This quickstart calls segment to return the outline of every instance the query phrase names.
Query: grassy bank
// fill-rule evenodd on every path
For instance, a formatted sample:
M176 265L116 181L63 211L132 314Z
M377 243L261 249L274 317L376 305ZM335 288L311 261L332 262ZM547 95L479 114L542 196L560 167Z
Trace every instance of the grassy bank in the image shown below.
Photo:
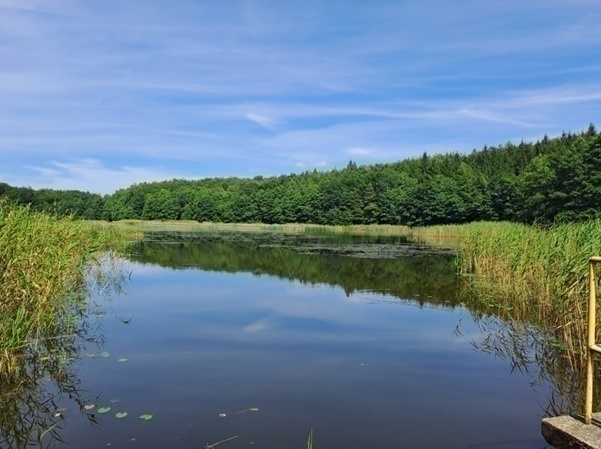
M110 223L100 221L94 222L100 226L123 228L142 233L147 232L167 232L222 231L263 232L308 233L335 233L359 235L407 235L410 228L403 226L381 225L364 225L330 226L311 224L274 224L252 223L220 223L200 222L189 220L167 221L123 220Z
M123 230L94 227L84 222L57 218L34 212L25 207L11 207L0 203L0 372L15 369L20 365L19 361L33 349L48 339L60 339L63 334L68 333L68 312L72 304L72 299L78 295L86 280L85 266L101 251L120 249L124 247L127 235Z

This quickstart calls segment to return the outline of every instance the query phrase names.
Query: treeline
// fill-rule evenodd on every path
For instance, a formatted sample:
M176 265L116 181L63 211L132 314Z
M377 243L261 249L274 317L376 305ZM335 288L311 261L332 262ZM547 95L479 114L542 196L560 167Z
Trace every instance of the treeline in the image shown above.
M35 190L31 188L17 187L12 187L5 183L0 183L0 202L4 201L23 206L29 206L33 211L58 216L73 216L79 218L93 220L98 220L105 216L104 212L107 196L74 190L61 191L59 190L45 189Z
M191 220L217 222L312 223L329 225L366 224L401 224L410 226L469 222L482 220L497 221L504 220L526 222L582 221L601 216L601 136L592 123L585 132L565 133L554 139L546 137L534 143L507 144L495 147L485 147L466 155L452 153L408 159L393 163L359 166L351 161L344 169L325 172L314 171L266 178L259 176L252 179L230 178L215 178L196 180L181 180L136 184L107 196L72 191L64 192L26 189L0 185L0 195L8 195L12 200L44 211L73 214L87 219Z

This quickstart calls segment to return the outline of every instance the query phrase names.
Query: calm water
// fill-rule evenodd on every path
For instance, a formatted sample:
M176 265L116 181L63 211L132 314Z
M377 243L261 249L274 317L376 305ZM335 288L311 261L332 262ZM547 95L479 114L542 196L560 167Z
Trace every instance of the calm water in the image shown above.
M541 405L547 401L545 384L532 389L530 377L511 370L510 362L473 348L486 331L476 325L470 312L461 306L452 254L438 254L398 241L360 239L334 242L325 237L297 238L261 235L257 238L232 234L224 238L208 235L202 238L160 236L139 245L123 267L131 274L123 286L125 292L106 303L99 299L100 311L89 326L102 337L99 344L87 344L76 364L80 405L65 394L54 399L56 407L67 407L60 436L74 448L201 448L236 436L218 448L303 448L312 428L315 448L546 448L540 433ZM79 411L85 403L95 403L95 410ZM151 413L154 418L146 423L137 417ZM108 413L98 414L98 407L112 407ZM127 412L127 418L116 418L118 412Z

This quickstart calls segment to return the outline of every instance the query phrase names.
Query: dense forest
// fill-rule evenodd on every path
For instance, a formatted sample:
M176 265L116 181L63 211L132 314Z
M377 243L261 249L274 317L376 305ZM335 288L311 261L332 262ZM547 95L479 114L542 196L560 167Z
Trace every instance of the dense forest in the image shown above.
M483 149L466 154L453 153L428 155L392 163L359 166L351 160L344 169L324 172L311 171L274 177L234 178L211 178L196 180L173 179L168 181L136 184L107 196L77 191L37 190L0 184L0 196L19 204L30 204L34 210L62 215L66 214L85 219L103 219L111 221L127 219L162 220L189 220L219 222L310 223L334 225L359 224L401 224L410 226L469 222L483 220L498 221L503 220L544 223L586 220L601 217L601 135L592 123L585 132L563 134L555 138L546 137L534 143L507 144Z

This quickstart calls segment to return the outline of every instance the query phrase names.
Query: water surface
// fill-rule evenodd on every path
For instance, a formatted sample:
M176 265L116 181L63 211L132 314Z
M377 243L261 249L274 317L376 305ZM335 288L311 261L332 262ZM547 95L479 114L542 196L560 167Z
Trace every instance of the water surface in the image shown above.
M325 237L207 235L203 236L155 236L139 245L124 266L131 275L123 293L101 307L99 324L103 339L100 345L86 347L85 354L76 364L79 379L95 409L83 412L66 396L56 402L67 407L61 436L73 448L199 448L236 437L217 446L221 448L303 448L312 429L315 448L544 448L546 444L540 435L541 406L547 394L544 384L533 390L530 378L511 368L508 362L473 348L483 333L461 303L452 254L393 240L359 240L333 241ZM154 418L146 423L137 417L151 413ZM112 407L109 413L97 414L98 407ZM116 418L117 412L128 412L126 418Z

